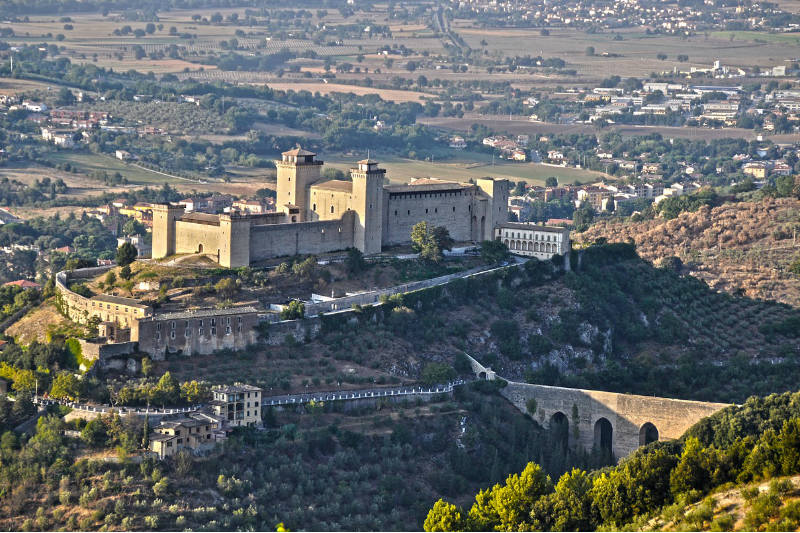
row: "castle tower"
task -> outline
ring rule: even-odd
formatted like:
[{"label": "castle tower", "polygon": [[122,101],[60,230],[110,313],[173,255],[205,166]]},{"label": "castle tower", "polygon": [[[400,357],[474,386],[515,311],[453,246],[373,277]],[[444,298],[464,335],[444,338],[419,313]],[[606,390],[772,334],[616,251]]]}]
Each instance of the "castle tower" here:
[{"label": "castle tower", "polygon": [[480,221],[481,236],[479,240],[491,240],[494,236],[494,229],[500,224],[508,221],[508,212],[509,180],[497,180],[493,178],[480,178],[475,181],[477,186],[489,199],[486,215]]},{"label": "castle tower", "polygon": [[175,221],[183,215],[184,211],[184,206],[175,206],[167,204],[154,204],[153,209],[152,253],[153,259],[163,258],[175,254]]},{"label": "castle tower", "polygon": [[352,190],[352,208],[356,215],[353,246],[366,255],[380,253],[382,248],[383,193],[383,183],[386,170],[378,168],[378,162],[367,159],[358,162],[356,168],[349,169],[353,183]]},{"label": "castle tower", "polygon": [[246,215],[226,214],[219,215],[220,225],[220,245],[218,261],[221,266],[228,268],[236,268],[250,265],[250,220]]},{"label": "castle tower", "polygon": [[314,159],[317,154],[298,148],[282,153],[282,159],[275,161],[277,172],[277,187],[276,210],[283,210],[287,215],[287,222],[301,222],[309,219],[307,211],[308,195],[308,187],[320,179],[320,173],[323,162]]}]

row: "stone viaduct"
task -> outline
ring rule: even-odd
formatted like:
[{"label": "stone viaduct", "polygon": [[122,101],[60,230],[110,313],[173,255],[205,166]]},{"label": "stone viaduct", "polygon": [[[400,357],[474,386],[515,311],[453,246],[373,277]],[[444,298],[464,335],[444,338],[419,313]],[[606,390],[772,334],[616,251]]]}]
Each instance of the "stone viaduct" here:
[{"label": "stone viaduct", "polygon": [[625,457],[641,446],[657,440],[668,440],[680,438],[684,432],[701,419],[729,406],[729,404],[694,401],[586,390],[511,382],[500,393],[524,413],[529,413],[529,407],[536,407],[532,417],[544,427],[557,430],[563,437],[565,445],[610,450],[617,459]]}]

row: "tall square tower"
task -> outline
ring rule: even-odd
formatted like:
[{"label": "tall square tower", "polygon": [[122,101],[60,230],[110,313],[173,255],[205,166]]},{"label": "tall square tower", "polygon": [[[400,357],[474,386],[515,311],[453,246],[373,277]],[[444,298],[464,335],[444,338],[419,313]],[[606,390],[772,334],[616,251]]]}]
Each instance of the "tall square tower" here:
[{"label": "tall square tower", "polygon": [[386,170],[379,168],[376,161],[366,159],[358,162],[356,168],[349,169],[353,183],[352,190],[352,208],[356,215],[353,246],[366,255],[380,253],[382,248],[383,210],[383,183]]},{"label": "tall square tower", "polygon": [[298,147],[292,150],[282,153],[282,159],[275,161],[277,172],[277,187],[276,210],[283,211],[287,214],[287,222],[300,222],[308,220],[308,187],[320,179],[320,173],[323,162],[315,160],[316,154]]}]

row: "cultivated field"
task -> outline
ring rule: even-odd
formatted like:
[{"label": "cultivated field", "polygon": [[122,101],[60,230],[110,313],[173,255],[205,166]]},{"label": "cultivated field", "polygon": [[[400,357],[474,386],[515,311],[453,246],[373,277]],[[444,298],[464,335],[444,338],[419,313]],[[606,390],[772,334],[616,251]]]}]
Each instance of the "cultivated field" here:
[{"label": "cultivated field", "polygon": [[[550,134],[597,134],[600,130],[593,126],[584,124],[558,124],[542,122],[531,122],[522,117],[512,117],[512,121],[506,116],[487,116],[475,114],[465,114],[464,118],[448,117],[419,117],[418,122],[432,126],[460,132],[469,131],[473,124],[485,125],[491,129],[509,134],[545,135]],[[705,140],[721,138],[741,138],[754,140],[759,133],[749,129],[732,128],[711,129],[707,128],[631,125],[610,125],[602,131],[618,131],[626,136],[643,135],[658,133],[666,137],[706,139]],[[775,142],[800,142],[800,134],[781,134],[779,135],[764,135]]]},{"label": "cultivated field", "polygon": [[[683,38],[675,36],[647,35],[638,30],[628,29],[613,32],[590,34],[583,31],[571,29],[552,29],[549,36],[542,37],[537,29],[480,29],[472,27],[472,21],[459,20],[454,22],[453,27],[472,48],[500,51],[505,55],[541,55],[545,57],[559,57],[568,63],[568,68],[577,69],[581,78],[601,78],[614,74],[622,76],[646,76],[654,71],[658,72],[677,68],[687,71],[689,66],[710,66],[717,58],[727,65],[756,66],[766,67],[781,64],[786,59],[800,54],[800,36],[778,35],[750,32],[741,32],[730,42],[730,35],[738,32],[720,32]],[[679,63],[676,59],[679,54],[689,55],[689,63]],[[592,57],[585,55],[588,46],[594,47],[596,55]],[[669,59],[662,61],[657,59],[657,53],[666,53]],[[753,36],[763,39],[767,43],[753,43]],[[621,57],[600,57],[605,51]],[[618,33],[624,38],[620,42],[613,39]],[[486,48],[479,44],[483,39],[487,42]]]},{"label": "cultivated field", "polygon": [[[472,179],[488,176],[500,179],[523,180],[529,183],[542,185],[547,177],[556,175],[561,183],[572,183],[577,181],[583,183],[600,180],[604,175],[598,172],[567,168],[553,167],[530,163],[517,163],[496,159],[493,166],[490,154],[458,153],[446,161],[420,161],[382,155],[378,157],[380,166],[387,169],[386,177],[390,183],[404,183],[414,178],[427,177],[465,182]],[[361,155],[320,154],[327,165],[347,171]]]}]

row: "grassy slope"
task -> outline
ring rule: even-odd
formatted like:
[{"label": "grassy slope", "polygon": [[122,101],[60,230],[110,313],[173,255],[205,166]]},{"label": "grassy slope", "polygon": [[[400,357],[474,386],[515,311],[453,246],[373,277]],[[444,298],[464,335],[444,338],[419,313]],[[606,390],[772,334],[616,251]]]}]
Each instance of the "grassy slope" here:
[{"label": "grassy slope", "polygon": [[713,287],[730,292],[742,291],[749,297],[775,300],[796,306],[800,304],[800,279],[788,272],[788,266],[800,251],[800,244],[793,239],[793,233],[800,224],[800,200],[786,198],[727,204],[711,209],[705,207],[694,213],[684,213],[672,220],[657,219],[640,222],[599,222],[582,234],[574,236],[575,241],[591,242],[603,236],[610,242],[623,242],[633,238],[642,257],[655,262],[665,257],[676,256],[686,263],[690,272]]}]

